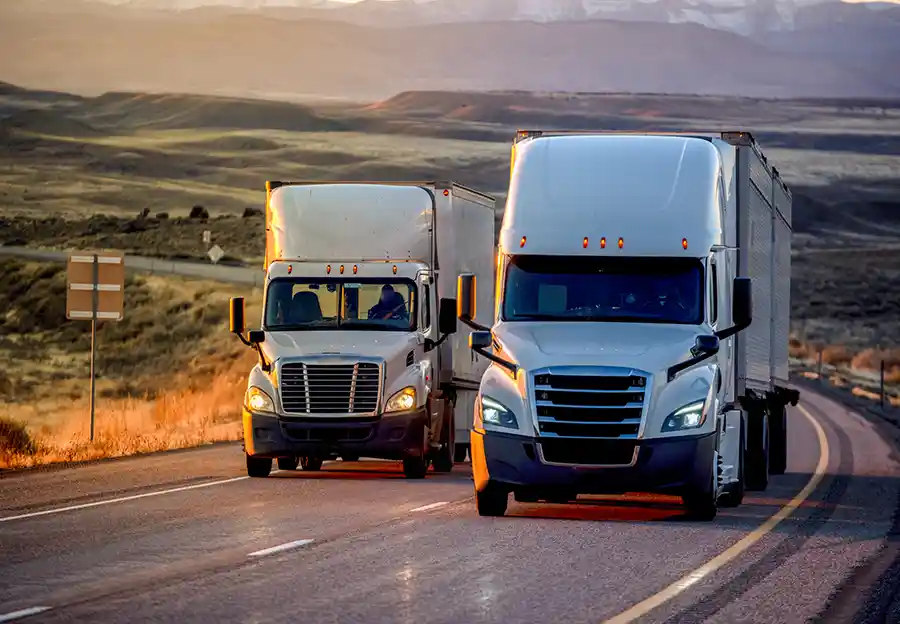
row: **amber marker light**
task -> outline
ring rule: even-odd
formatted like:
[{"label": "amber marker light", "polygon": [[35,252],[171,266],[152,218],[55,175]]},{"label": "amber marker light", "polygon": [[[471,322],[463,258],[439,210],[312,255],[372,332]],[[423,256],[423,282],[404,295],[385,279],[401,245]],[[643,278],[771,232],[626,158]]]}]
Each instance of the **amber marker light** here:
[{"label": "amber marker light", "polygon": [[353,268],[353,274],[357,274],[358,270],[358,266],[356,265],[354,265]]},{"label": "amber marker light", "polygon": [[622,249],[624,245],[624,239],[620,237],[618,240],[618,245],[619,249]]},{"label": "amber marker light", "polygon": [[688,248],[688,242],[686,238],[683,238],[682,241],[682,245],[683,249],[687,250]]},{"label": "amber marker light", "polygon": [[526,243],[526,236],[522,236],[521,240],[520,241],[520,248],[524,248],[524,247]]},{"label": "amber marker light", "polygon": [[600,240],[600,245],[601,249],[605,249],[606,247],[606,238],[604,237],[603,236]]},{"label": "amber marker light", "polygon": [[330,274],[331,270],[331,265],[327,265],[326,268],[326,274]]},{"label": "amber marker light", "polygon": [[589,242],[588,237],[584,237],[583,242],[583,248],[588,248],[588,246]]}]

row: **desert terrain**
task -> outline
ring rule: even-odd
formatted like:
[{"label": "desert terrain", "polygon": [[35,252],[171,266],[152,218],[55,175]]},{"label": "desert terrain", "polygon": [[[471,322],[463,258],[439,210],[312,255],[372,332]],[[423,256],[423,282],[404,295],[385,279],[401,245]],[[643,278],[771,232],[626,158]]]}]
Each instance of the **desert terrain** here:
[{"label": "desert terrain", "polygon": [[[885,357],[891,382],[900,380],[900,100],[774,99],[625,94],[408,91],[382,101],[297,103],[197,95],[114,92],[93,97],[1,84],[0,89],[0,244],[58,249],[109,248],[145,256],[206,261],[202,232],[207,229],[226,255],[221,262],[262,267],[265,180],[380,180],[451,179],[497,196],[499,224],[508,180],[509,142],[516,128],[624,129],[742,129],[752,131],[794,192],[793,354],[811,358],[823,347],[826,361],[871,370]],[[239,406],[252,354],[227,332],[227,298],[242,294],[252,307],[260,294],[237,286],[136,275],[128,279],[125,322],[100,324],[98,370],[98,443],[86,444],[89,324],[65,321],[63,267],[40,266],[9,258],[0,262],[0,418],[0,438],[15,439],[0,466],[62,459],[83,459],[239,437]]]}]

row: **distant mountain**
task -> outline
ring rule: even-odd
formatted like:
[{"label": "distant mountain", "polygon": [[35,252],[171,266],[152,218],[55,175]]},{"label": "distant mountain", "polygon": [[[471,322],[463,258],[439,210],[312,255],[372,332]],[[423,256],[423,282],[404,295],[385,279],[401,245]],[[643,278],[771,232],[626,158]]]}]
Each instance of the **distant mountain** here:
[{"label": "distant mountain", "polygon": [[[601,5],[598,0],[448,0],[382,2],[373,0],[331,9],[285,6],[260,8],[211,7],[175,12],[168,9],[187,0],[153,0],[167,6],[131,2],[126,8],[82,0],[33,0],[0,5],[0,80],[30,86],[88,93],[116,90],[157,91],[263,96],[278,98],[321,95],[377,100],[404,90],[496,90],[664,92],[782,97],[900,96],[900,74],[894,52],[900,44],[894,9],[883,10],[878,20],[862,20],[854,9],[821,4],[796,11],[795,32],[770,30],[750,37],[690,22],[624,21],[564,18],[565,14]],[[541,11],[552,4],[555,18],[540,22],[503,18],[511,11]],[[395,10],[398,16],[424,10],[436,20],[403,26],[404,19],[383,17]],[[638,6],[649,12],[655,5],[686,6],[694,0],[661,0]],[[843,17],[838,26],[817,17],[816,10],[830,10]],[[473,21],[446,23],[440,15],[470,15]],[[718,0],[708,6],[727,7]]]},{"label": "distant mountain", "polygon": [[184,10],[205,6],[231,7],[240,10],[265,10],[300,11],[296,16],[343,20],[360,25],[390,27],[443,23],[497,21],[535,21],[539,22],[605,19],[662,23],[692,23],[744,35],[757,35],[769,32],[789,32],[838,17],[842,24],[883,20],[888,12],[897,20],[900,10],[898,4],[873,2],[852,4],[836,0],[366,0],[350,3],[333,0],[93,0],[128,7]]}]

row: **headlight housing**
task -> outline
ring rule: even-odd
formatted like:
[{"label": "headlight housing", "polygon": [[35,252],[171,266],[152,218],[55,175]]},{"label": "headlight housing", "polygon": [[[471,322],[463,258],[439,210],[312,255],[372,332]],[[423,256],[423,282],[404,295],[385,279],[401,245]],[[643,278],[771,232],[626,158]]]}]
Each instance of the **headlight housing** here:
[{"label": "headlight housing", "polygon": [[249,387],[245,395],[245,406],[251,411],[255,412],[274,413],[275,411],[274,403],[271,397],[258,387]]},{"label": "headlight housing", "polygon": [[499,427],[515,429],[518,428],[517,420],[513,412],[508,408],[498,401],[488,396],[480,395],[476,404],[481,414],[481,418],[484,423]]},{"label": "headlight housing", "polygon": [[413,409],[416,405],[416,391],[414,387],[408,386],[393,394],[387,402],[385,406],[385,413],[407,411]]},{"label": "headlight housing", "polygon": [[702,399],[691,403],[680,408],[669,415],[663,423],[662,432],[678,431],[698,428],[704,424],[706,417],[706,400]]}]

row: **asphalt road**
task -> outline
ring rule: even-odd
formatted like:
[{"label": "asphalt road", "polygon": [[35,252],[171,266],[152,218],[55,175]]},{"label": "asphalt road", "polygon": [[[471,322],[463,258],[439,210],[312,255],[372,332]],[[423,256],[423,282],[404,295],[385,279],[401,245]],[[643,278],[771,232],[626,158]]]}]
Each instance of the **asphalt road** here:
[{"label": "asphalt road", "polygon": [[27,622],[88,621],[94,622],[189,621],[268,622],[606,622],[706,622],[898,621],[894,593],[899,587],[896,514],[900,475],[894,444],[880,427],[822,397],[803,392],[802,403],[828,441],[821,449],[818,429],[799,409],[791,411],[789,470],[772,481],[769,490],[736,509],[723,509],[712,524],[686,521],[677,500],[657,497],[599,497],[568,505],[514,503],[505,518],[480,518],[475,512],[468,463],[451,473],[408,482],[394,462],[329,463],[321,473],[279,472],[267,479],[247,479],[239,446],[229,445],[100,463],[74,468],[10,474],[0,478],[0,623],[20,613]]}]

